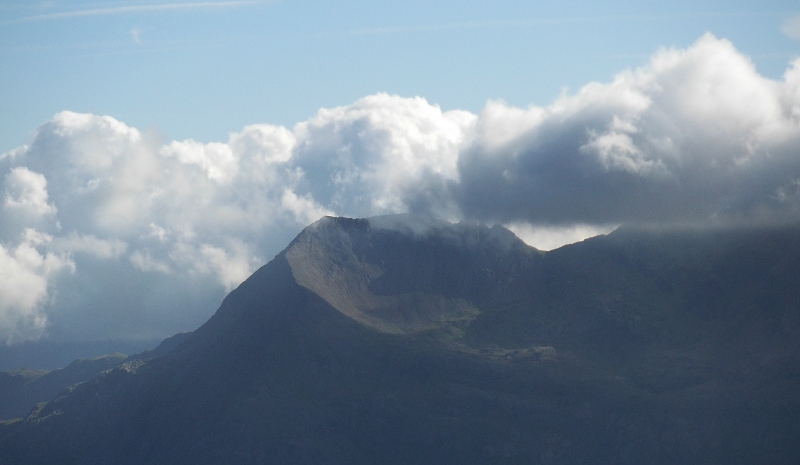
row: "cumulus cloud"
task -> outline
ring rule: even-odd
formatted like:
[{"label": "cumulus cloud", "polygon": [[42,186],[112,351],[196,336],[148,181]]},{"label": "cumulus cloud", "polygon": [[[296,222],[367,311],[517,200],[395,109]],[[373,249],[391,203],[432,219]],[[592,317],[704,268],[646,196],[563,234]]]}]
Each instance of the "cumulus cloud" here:
[{"label": "cumulus cloud", "polygon": [[[158,299],[150,286],[176,285],[175,295],[193,291],[204,306],[194,311],[208,317],[223,296],[278,251],[270,239],[285,241],[304,225],[330,212],[307,194],[292,191],[302,176],[289,163],[296,136],[286,128],[265,125],[249,126],[242,133],[232,134],[228,143],[201,144],[192,140],[163,143],[156,134],[143,133],[110,117],[62,112],[40,127],[29,145],[1,156],[3,205],[0,211],[0,244],[4,252],[2,287],[21,289],[16,282],[25,277],[30,285],[23,290],[28,300],[0,291],[1,335],[24,334],[12,340],[37,337],[48,324],[51,333],[72,332],[88,338],[96,333],[96,324],[81,327],[75,320],[106,321],[103,337],[175,332],[203,321],[189,314],[191,309],[172,309],[172,298]],[[143,315],[155,311],[174,312],[155,319],[163,328],[151,328]],[[22,235],[34,230],[50,239],[33,244]],[[74,278],[55,272],[69,265],[76,270]],[[139,327],[125,326],[133,320]]]},{"label": "cumulus cloud", "polygon": [[41,304],[48,298],[51,291],[50,278],[65,270],[74,271],[74,264],[68,257],[50,252],[42,252],[38,249],[52,241],[52,237],[30,229],[25,231],[22,240],[12,250],[0,245],[0,305],[0,338],[8,344],[40,337],[46,329],[47,315],[42,311]]},{"label": "cumulus cloud", "polygon": [[506,224],[532,245],[547,249],[610,230],[619,223],[692,224],[798,221],[800,207],[800,60],[791,63],[781,81],[766,79],[729,42],[707,35],[687,49],[660,49],[643,68],[625,71],[607,83],[591,83],[545,107],[516,108],[501,101],[489,101],[480,114],[445,110],[422,99],[376,94],[341,107],[320,109],[317,114],[291,128],[266,124],[249,125],[220,142],[164,141],[158,134],[133,128],[109,116],[61,112],[40,127],[28,144],[0,156],[0,336],[13,342],[47,333],[65,337],[163,335],[194,328],[213,312],[222,297],[281,249],[305,225],[327,214],[361,217],[406,212]]},{"label": "cumulus cloud", "polygon": [[48,203],[48,194],[46,188],[47,182],[44,176],[38,173],[33,172],[24,167],[13,168],[7,176],[5,182],[6,191],[5,202],[5,207],[11,209],[20,209],[35,215],[43,215],[55,213],[56,210],[53,205]]},{"label": "cumulus cloud", "polygon": [[221,143],[202,144],[191,140],[181,142],[175,141],[162,148],[159,153],[165,156],[176,156],[181,163],[196,165],[206,172],[208,178],[220,184],[229,183],[238,172],[238,164],[229,145]]},{"label": "cumulus cloud", "polygon": [[225,286],[226,291],[230,291],[247,278],[252,272],[255,266],[259,264],[258,259],[250,252],[249,247],[242,243],[235,243],[228,249],[205,244],[200,247],[200,254],[205,260],[201,262],[201,266],[209,265],[220,281]]},{"label": "cumulus cloud", "polygon": [[[687,50],[661,49],[644,68],[620,73],[610,84],[590,83],[574,95],[563,96],[548,107],[523,111],[495,102],[480,117],[473,145],[459,156],[460,181],[452,186],[463,214],[481,219],[505,222],[522,221],[537,224],[610,223],[631,222],[686,223],[715,221],[796,221],[795,206],[776,197],[783,187],[794,184],[800,172],[800,131],[798,115],[798,62],[793,63],[781,83],[759,76],[750,60],[738,52],[729,42],[707,35]],[[511,130],[505,129],[510,118],[520,123]]]},{"label": "cumulus cloud", "polygon": [[[293,164],[298,170],[300,180],[298,187],[326,206],[341,214],[360,216],[404,211],[409,208],[409,202],[424,191],[429,180],[458,181],[458,157],[477,119],[475,115],[464,111],[444,111],[420,97],[408,98],[379,94],[363,98],[352,105],[330,109],[323,109],[313,118],[296,126],[297,144]],[[443,198],[428,199],[432,205],[439,207]]]}]

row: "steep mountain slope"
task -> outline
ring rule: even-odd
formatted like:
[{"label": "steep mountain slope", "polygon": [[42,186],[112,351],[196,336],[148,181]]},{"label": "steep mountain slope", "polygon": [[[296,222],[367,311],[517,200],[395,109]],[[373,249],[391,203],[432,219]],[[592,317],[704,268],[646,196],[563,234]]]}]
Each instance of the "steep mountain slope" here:
[{"label": "steep mountain slope", "polygon": [[366,220],[326,218],[307,228],[280,254],[229,295],[211,319],[170,352],[146,361],[132,361],[78,386],[21,421],[0,427],[0,455],[7,463],[371,463],[797,463],[800,456],[800,349],[797,338],[800,328],[800,236],[797,229],[767,231],[665,232],[623,230],[546,253],[528,247],[505,229],[399,217]]}]

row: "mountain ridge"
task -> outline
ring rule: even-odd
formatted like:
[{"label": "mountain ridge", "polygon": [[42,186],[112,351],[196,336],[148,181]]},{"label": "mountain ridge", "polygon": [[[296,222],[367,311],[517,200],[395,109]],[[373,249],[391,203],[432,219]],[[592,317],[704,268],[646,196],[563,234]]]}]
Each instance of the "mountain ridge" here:
[{"label": "mountain ridge", "polygon": [[494,227],[437,223],[404,229],[385,217],[376,221],[330,218],[307,228],[283,251],[229,294],[213,317],[165,355],[122,365],[54,400],[24,420],[0,427],[0,455],[21,463],[525,463],[796,463],[800,452],[795,440],[800,431],[800,354],[797,341],[800,264],[798,228],[762,231],[660,232],[625,229],[545,253],[529,247]]}]

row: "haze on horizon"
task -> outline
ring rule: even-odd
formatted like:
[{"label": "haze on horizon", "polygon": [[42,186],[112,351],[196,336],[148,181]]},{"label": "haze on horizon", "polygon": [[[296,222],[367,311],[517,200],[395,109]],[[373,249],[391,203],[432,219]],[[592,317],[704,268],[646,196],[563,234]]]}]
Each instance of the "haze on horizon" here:
[{"label": "haze on horizon", "polygon": [[[280,251],[301,228],[324,215],[359,217],[408,212],[506,225],[534,246],[546,249],[608,231],[622,223],[664,227],[695,227],[797,223],[800,213],[800,21],[785,8],[698,13],[664,11],[642,19],[643,13],[577,16],[580,4],[558,16],[513,16],[508,4],[498,9],[507,19],[478,20],[463,12],[448,17],[444,9],[422,19],[399,15],[396,23],[374,26],[378,11],[346,23],[328,23],[323,35],[377,42],[400,42],[397,50],[386,44],[386,57],[341,55],[343,64],[360,63],[352,72],[376,76],[352,85],[350,70],[323,79],[324,69],[289,68],[287,64],[305,50],[291,30],[285,57],[273,62],[283,75],[282,82],[254,64],[259,55],[248,48],[267,39],[212,32],[207,43],[187,32],[184,42],[163,27],[191,30],[192,22],[220,21],[227,31],[247,14],[262,18],[289,5],[256,1],[129,4],[0,5],[0,37],[9,38],[15,31],[64,30],[71,41],[58,45],[44,37],[27,43],[4,42],[0,60],[8,65],[34,64],[31,76],[9,65],[2,73],[5,125],[0,141],[10,146],[0,149],[0,338],[9,344],[38,339],[151,338],[194,329],[211,315],[225,294]],[[578,40],[608,33],[610,24],[661,24],[678,36],[680,25],[696,27],[698,23],[734,31],[724,36],[704,28],[681,47],[660,43],[647,50],[648,58],[616,57],[591,70],[563,65],[575,90],[555,91],[551,81],[532,82],[524,70],[503,62],[490,72],[476,71],[492,53],[505,57],[522,56],[521,31],[579,25],[587,31]],[[219,66],[250,63],[241,73],[263,77],[284,100],[212,68],[204,74],[197,65],[221,52],[234,56]],[[167,70],[161,85],[145,79],[121,93],[122,70],[146,63],[149,70]],[[443,76],[423,82],[441,71],[424,47],[431,38],[448,38],[453,51]],[[86,24],[124,36],[127,42],[85,42],[72,30]],[[733,37],[745,21],[774,28],[772,43]],[[178,106],[170,95],[194,92],[198,99]],[[475,82],[456,80],[460,65],[475,72]],[[48,64],[60,66],[70,59],[74,70],[55,69],[47,80]],[[216,110],[229,117],[222,128],[213,129]],[[175,49],[194,65],[169,62]],[[616,68],[601,79],[595,73],[612,63]],[[504,88],[487,85],[505,73]],[[109,82],[101,78],[104,69],[116,70]],[[408,69],[389,77],[398,62]],[[249,100],[270,108],[258,113]],[[40,118],[22,130],[18,122]],[[58,52],[72,57],[51,61]],[[275,54],[276,42],[262,53]],[[244,110],[231,118],[239,101]],[[38,82],[41,97],[31,98]],[[291,87],[295,77],[306,87]],[[756,47],[759,56],[742,51]],[[664,38],[657,34],[641,42]]]}]

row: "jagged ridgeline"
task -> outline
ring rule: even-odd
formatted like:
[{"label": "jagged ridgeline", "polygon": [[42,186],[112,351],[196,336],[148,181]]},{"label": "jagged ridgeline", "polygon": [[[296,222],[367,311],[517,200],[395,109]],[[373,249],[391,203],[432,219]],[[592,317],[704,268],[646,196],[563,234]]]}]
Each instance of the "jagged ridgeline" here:
[{"label": "jagged ridgeline", "polygon": [[624,229],[549,252],[535,251],[502,227],[447,223],[407,215],[367,219],[325,218],[305,229],[286,249],[231,293],[209,321],[164,355],[125,363],[71,388],[22,419],[0,425],[0,462],[12,464],[215,464],[219,463],[354,464],[487,464],[800,463],[800,232],[797,228],[699,231],[663,231]]}]

